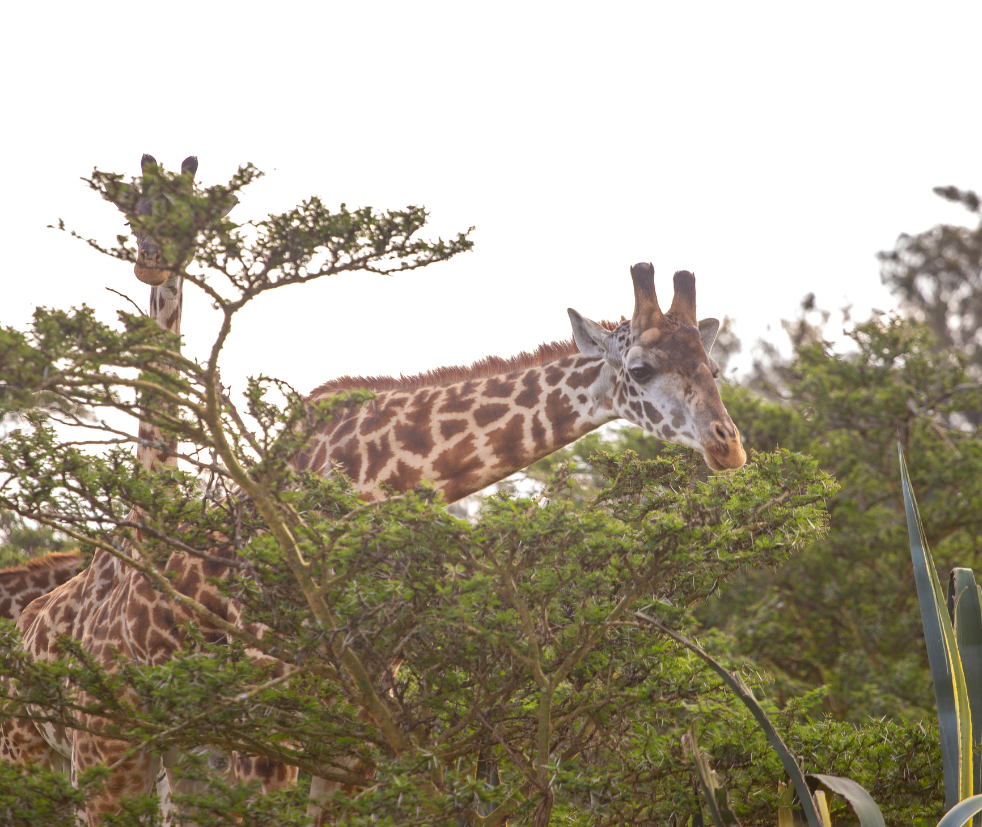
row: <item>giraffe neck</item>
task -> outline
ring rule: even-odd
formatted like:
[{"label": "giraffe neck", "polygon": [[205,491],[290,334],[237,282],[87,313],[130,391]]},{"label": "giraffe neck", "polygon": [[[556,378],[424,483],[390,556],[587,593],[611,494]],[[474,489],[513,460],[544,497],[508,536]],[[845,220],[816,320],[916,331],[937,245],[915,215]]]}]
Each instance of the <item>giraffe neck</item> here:
[{"label": "giraffe neck", "polygon": [[[151,288],[150,314],[162,330],[181,336],[181,320],[183,297],[183,276],[172,274],[165,284]],[[139,440],[137,456],[144,468],[150,471],[155,471],[165,466],[177,467],[177,459],[174,453],[176,449],[176,441],[163,439],[160,428],[142,420],[139,425]]]},{"label": "giraffe neck", "polygon": [[[613,376],[603,359],[572,354],[535,366],[521,368],[500,375],[466,379],[450,384],[377,392],[377,399],[360,408],[345,410],[320,429],[297,462],[298,466],[326,475],[335,463],[347,474],[362,497],[371,500],[382,496],[377,484],[385,483],[399,490],[410,490],[423,480],[432,481],[450,503],[501,480],[617,417],[611,406]],[[315,392],[311,402],[330,395],[333,391]]]}]

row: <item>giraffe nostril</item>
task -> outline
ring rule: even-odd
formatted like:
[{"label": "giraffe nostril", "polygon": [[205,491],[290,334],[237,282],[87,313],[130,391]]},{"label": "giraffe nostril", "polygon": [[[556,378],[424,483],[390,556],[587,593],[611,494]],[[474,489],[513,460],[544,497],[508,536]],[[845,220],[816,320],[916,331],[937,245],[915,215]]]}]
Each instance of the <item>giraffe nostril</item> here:
[{"label": "giraffe nostril", "polygon": [[715,436],[721,441],[725,442],[729,438],[726,431],[722,424],[717,422],[715,423],[713,428]]}]

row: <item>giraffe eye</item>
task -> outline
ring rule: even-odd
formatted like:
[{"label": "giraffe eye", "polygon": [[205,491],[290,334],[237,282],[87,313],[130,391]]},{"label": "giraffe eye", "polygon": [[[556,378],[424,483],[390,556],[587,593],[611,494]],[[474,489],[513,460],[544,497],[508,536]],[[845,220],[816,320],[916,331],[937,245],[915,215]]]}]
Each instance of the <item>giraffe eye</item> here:
[{"label": "giraffe eye", "polygon": [[647,381],[651,378],[653,372],[647,365],[640,365],[629,369],[629,373],[634,380],[639,383],[643,383]]}]

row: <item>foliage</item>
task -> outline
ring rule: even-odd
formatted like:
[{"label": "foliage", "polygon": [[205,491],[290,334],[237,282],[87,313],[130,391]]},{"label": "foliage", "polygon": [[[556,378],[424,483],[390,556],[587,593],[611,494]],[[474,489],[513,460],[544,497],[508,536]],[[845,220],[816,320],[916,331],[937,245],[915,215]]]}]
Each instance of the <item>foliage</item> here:
[{"label": "foliage", "polygon": [[857,325],[851,335],[858,351],[849,357],[836,356],[821,342],[800,349],[788,370],[787,401],[773,404],[738,386],[727,389],[723,397],[747,444],[764,452],[779,445],[810,454],[841,483],[841,490],[830,503],[831,529],[826,538],[777,570],[751,572],[698,614],[703,624],[727,630],[736,652],[752,658],[773,679],[775,696],[781,702],[823,685],[829,687],[824,707],[838,718],[861,722],[871,716],[918,720],[935,714],[908,549],[894,447],[898,432],[910,457],[910,478],[923,495],[922,512],[934,535],[936,560],[945,571],[953,565],[977,566],[980,546],[977,514],[982,496],[982,447],[975,429],[962,418],[962,428],[951,426],[963,411],[980,410],[980,390],[967,376],[965,359],[957,352],[936,350],[927,330],[897,317]]},{"label": "foliage", "polygon": [[[349,649],[325,645],[325,628],[310,624],[311,610],[296,582],[285,576],[285,556],[259,525],[241,555],[251,565],[230,582],[250,616],[270,625],[261,647],[302,668],[289,684],[279,684],[243,654],[242,644],[213,647],[192,638],[186,653],[153,670],[121,660],[110,676],[65,644],[73,658],[53,667],[32,664],[8,644],[0,671],[17,677],[21,699],[48,705],[50,719],[71,724],[74,691],[85,690],[99,705],[86,711],[104,718],[106,734],[139,744],[190,748],[202,742],[286,759],[317,775],[338,775],[337,764],[355,746],[386,780],[361,796],[359,806],[400,822],[406,800],[448,819],[476,795],[472,762],[479,751],[494,756],[502,782],[494,798],[521,813],[539,806],[549,788],[569,784],[558,802],[571,811],[601,807],[630,822],[648,817],[652,784],[672,778],[669,772],[636,769],[650,742],[649,731],[672,723],[706,683],[657,635],[626,617],[628,607],[646,605],[676,623],[687,605],[710,592],[740,564],[777,560],[814,535],[830,484],[799,457],[780,453],[762,459],[745,475],[713,478],[708,486],[693,480],[698,460],[680,452],[659,462],[604,457],[605,473],[619,473],[596,508],[582,512],[559,500],[546,506],[503,497],[492,500],[476,527],[451,519],[424,491],[362,512],[338,480],[307,479],[303,513],[324,515],[324,523],[309,525],[313,569],[333,571],[324,590],[334,621],[327,638],[333,645],[350,638]],[[399,655],[407,658],[389,697],[348,684],[345,654],[377,677]],[[382,720],[366,724],[358,714],[375,705]],[[679,741],[674,726],[658,740],[663,748]],[[339,694],[333,706],[322,704],[325,691]],[[329,551],[313,552],[316,535]],[[336,514],[353,515],[339,525]]]},{"label": "foliage", "polygon": [[[810,772],[806,776],[802,766],[817,758],[827,764],[836,760],[829,754],[819,756],[814,748],[799,759],[791,752],[788,735],[782,738],[774,722],[775,712],[767,713],[740,672],[731,672],[699,646],[663,626],[659,621],[638,613],[642,617],[697,655],[717,673],[754,719],[759,733],[766,737],[767,755],[778,759],[793,786],[783,791],[779,785],[777,800],[780,810],[792,811],[792,792],[799,805],[799,812],[811,827],[830,827],[829,804],[824,792],[841,794],[864,825],[884,825],[883,811],[866,790],[852,777]],[[696,766],[704,801],[717,827],[727,824],[739,824],[739,820],[729,805],[730,796],[719,782],[719,774],[710,770],[709,759],[696,744],[696,726],[691,726],[683,741]],[[858,730],[829,718],[817,726],[807,719],[801,729],[807,741],[855,740],[855,735],[865,735],[888,742],[891,736],[873,724]],[[866,774],[876,750],[867,742],[840,771]],[[917,814],[922,819],[930,811],[932,802],[924,801]],[[912,733],[907,747],[925,746],[916,733]],[[891,795],[886,810],[892,816],[898,804],[895,795]],[[880,767],[875,779],[889,775]],[[732,773],[739,784],[742,772]],[[902,755],[892,755],[893,760],[900,760]],[[788,709],[794,717],[794,703]],[[879,793],[888,792],[880,785]],[[929,786],[920,793],[930,793]],[[751,795],[761,791],[752,789]]]},{"label": "foliage", "polygon": [[[901,448],[899,460],[902,492],[918,600],[937,703],[937,716],[943,769],[946,813],[938,827],[971,824],[982,809],[979,767],[973,757],[978,754],[982,697],[982,591],[969,568],[952,569],[946,594],[942,589],[924,531]],[[800,807],[810,827],[832,827],[825,792],[816,790],[813,797],[802,769],[739,673],[731,673],[703,649],[642,613],[636,613],[709,664],[755,718],[768,739],[772,752],[780,759],[794,787]],[[692,726],[683,741],[695,764],[703,800],[716,827],[740,824],[729,803],[729,795],[697,744],[696,728]],[[827,791],[841,794],[855,810],[863,825],[884,825],[883,813],[868,792],[850,778],[817,773],[807,777]],[[780,795],[779,823],[789,822],[788,789]],[[702,822],[701,813],[697,810],[692,821]]]}]

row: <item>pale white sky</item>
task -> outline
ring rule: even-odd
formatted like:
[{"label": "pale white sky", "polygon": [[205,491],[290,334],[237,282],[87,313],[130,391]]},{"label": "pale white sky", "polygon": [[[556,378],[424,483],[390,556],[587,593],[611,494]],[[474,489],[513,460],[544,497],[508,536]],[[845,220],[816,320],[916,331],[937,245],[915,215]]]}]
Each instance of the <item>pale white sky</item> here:
[{"label": "pale white sky", "polygon": [[[476,226],[474,252],[424,271],[388,279],[371,275],[343,276],[269,297],[241,317],[226,358],[225,379],[262,372],[287,379],[304,392],[336,375],[410,372],[533,347],[542,341],[569,337],[568,305],[595,319],[631,315],[630,263],[651,259],[661,299],[669,303],[673,270],[696,272],[700,316],[733,316],[746,349],[793,313],[804,292],[816,291],[821,307],[855,304],[854,316],[894,306],[879,280],[875,252],[891,247],[897,235],[968,217],[930,192],[935,184],[982,188],[979,83],[982,6],[979,2],[719,3],[230,3],[31,3],[6,11],[0,52],[5,196],[0,202],[0,229],[6,246],[0,324],[22,323],[36,304],[63,306],[87,302],[108,319],[122,301],[104,288],[124,290],[145,306],[149,289],[136,283],[130,269],[44,227],[60,217],[79,231],[109,240],[122,229],[119,216],[78,181],[95,167],[133,175],[145,151],[173,170],[188,154],[198,154],[200,182],[225,182],[239,163],[250,160],[267,173],[232,214],[240,221],[287,208],[315,193],[332,205],[428,206],[435,236]],[[213,322],[200,295],[186,296],[185,333],[191,351],[209,341]]]}]

